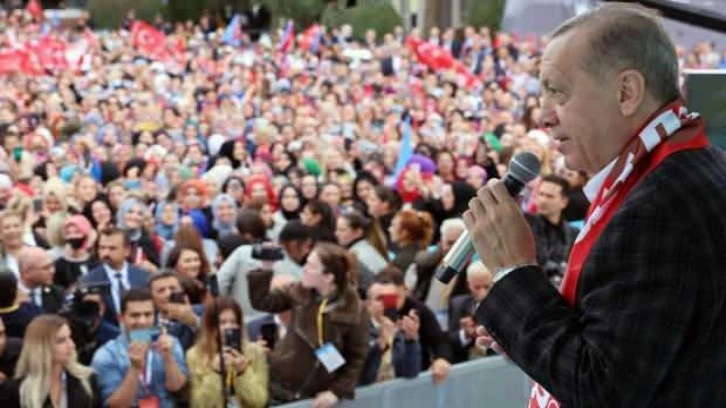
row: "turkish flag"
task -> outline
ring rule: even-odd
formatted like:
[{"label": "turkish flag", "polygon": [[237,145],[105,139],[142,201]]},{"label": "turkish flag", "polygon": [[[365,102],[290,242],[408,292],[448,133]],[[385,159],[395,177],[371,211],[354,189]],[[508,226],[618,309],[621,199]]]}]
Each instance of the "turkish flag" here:
[{"label": "turkish flag", "polygon": [[137,48],[148,57],[156,59],[167,59],[170,55],[166,45],[166,35],[149,24],[142,21],[135,21],[131,28],[131,35],[132,45]]},{"label": "turkish flag", "polygon": [[29,45],[26,47],[29,53],[35,54],[37,58],[38,63],[42,69],[61,70],[67,69],[69,65],[67,57],[68,45],[65,41],[49,37],[44,37],[33,45]]},{"label": "turkish flag", "polygon": [[41,19],[44,15],[43,9],[41,4],[39,0],[29,0],[25,10],[35,19]]},{"label": "turkish flag", "polygon": [[436,71],[446,69],[450,69],[454,67],[456,61],[450,51],[442,47],[430,43],[417,38],[409,37],[406,41],[407,46],[413,51],[419,61]]},{"label": "turkish flag", "polygon": [[21,53],[16,50],[0,52],[0,74],[8,74],[17,72],[22,69],[23,59]]}]

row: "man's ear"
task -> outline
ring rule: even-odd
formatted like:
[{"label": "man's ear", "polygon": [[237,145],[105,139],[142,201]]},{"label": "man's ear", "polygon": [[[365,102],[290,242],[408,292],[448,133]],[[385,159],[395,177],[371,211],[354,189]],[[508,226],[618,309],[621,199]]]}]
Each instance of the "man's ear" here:
[{"label": "man's ear", "polygon": [[646,85],[644,76],[639,71],[632,69],[627,69],[618,74],[619,94],[619,102],[621,114],[626,117],[631,117],[636,114],[643,103],[646,95]]}]

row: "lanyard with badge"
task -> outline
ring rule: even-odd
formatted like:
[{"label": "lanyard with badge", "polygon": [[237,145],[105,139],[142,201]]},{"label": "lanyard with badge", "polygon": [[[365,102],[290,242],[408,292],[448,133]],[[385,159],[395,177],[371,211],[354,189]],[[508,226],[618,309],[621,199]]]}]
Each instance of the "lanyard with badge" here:
[{"label": "lanyard with badge", "polygon": [[152,383],[153,371],[152,367],[153,357],[150,349],[147,353],[144,367],[139,374],[139,380],[142,386],[144,398],[138,399],[138,408],[160,408],[160,402],[158,396],[152,394],[151,385]]},{"label": "lanyard with badge", "polygon": [[328,373],[332,373],[345,364],[346,362],[344,358],[337,349],[331,342],[324,343],[324,312],[329,300],[326,297],[320,304],[317,315],[317,324],[319,348],[315,352],[316,356],[326,369]]}]

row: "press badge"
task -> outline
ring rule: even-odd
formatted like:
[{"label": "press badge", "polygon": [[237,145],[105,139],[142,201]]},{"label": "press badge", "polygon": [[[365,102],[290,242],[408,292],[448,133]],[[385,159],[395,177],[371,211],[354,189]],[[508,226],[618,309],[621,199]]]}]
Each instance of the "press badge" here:
[{"label": "press badge", "polygon": [[345,359],[339,352],[332,343],[327,343],[315,351],[316,356],[326,369],[328,373],[332,373],[345,364]]}]

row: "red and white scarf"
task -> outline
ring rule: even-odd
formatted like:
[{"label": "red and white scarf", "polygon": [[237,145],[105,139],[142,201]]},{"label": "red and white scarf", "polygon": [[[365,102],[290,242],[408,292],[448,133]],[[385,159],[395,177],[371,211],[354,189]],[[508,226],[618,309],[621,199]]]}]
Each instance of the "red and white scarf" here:
[{"label": "red and white scarf", "polygon": [[[634,186],[657,167],[661,162],[672,154],[680,151],[705,148],[709,145],[703,129],[703,125],[697,113],[688,113],[686,108],[677,100],[654,114],[629,142],[611,166],[603,183],[589,208],[586,223],[577,238],[571,252],[561,290],[566,302],[573,308],[577,298],[577,288],[581,272],[591,250],[600,235]],[[541,386],[535,383],[530,396],[528,408],[560,408],[560,403]]]}]

